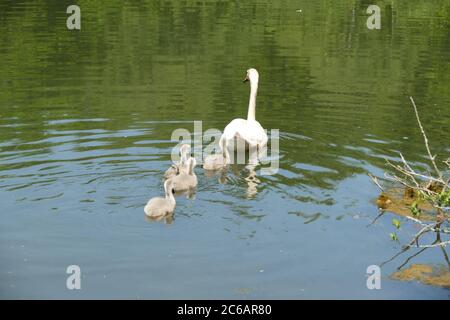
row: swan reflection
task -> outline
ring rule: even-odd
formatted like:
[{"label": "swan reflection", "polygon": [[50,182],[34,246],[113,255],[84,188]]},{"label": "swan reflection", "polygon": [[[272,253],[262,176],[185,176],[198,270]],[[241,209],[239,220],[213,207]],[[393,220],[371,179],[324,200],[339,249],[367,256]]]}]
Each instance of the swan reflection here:
[{"label": "swan reflection", "polygon": [[247,188],[246,195],[248,199],[254,198],[257,195],[258,191],[257,187],[261,182],[258,178],[256,174],[255,167],[257,166],[250,164],[246,166],[246,168],[249,173],[247,177],[245,177],[245,179],[247,183]]},{"label": "swan reflection", "polygon": [[[235,164],[231,166],[232,173],[237,177],[243,177],[247,185],[246,190],[246,198],[249,199],[255,198],[258,192],[258,186],[261,182],[257,175],[256,169],[257,165],[255,164],[247,164],[243,170],[241,165]],[[229,168],[225,167],[217,170],[204,170],[205,176],[210,179],[216,178],[220,184],[226,184],[228,179],[228,169]]]},{"label": "swan reflection", "polygon": [[145,216],[146,221],[151,222],[163,222],[166,224],[172,224],[174,220],[174,218],[173,214],[169,214],[164,216],[156,217]]}]

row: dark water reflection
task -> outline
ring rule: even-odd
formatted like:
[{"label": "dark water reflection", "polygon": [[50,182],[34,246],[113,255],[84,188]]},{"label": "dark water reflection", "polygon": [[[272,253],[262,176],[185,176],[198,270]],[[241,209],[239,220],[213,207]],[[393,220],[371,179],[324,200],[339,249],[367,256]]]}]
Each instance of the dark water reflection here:
[{"label": "dark water reflection", "polygon": [[[82,30],[69,32],[65,27],[67,1],[3,1],[0,5],[0,192],[1,209],[0,238],[0,296],[23,298],[114,298],[320,298],[339,297],[368,298],[448,298],[448,290],[389,280],[396,263],[383,267],[382,291],[366,289],[366,266],[380,263],[400,249],[389,237],[392,216],[385,214],[371,229],[365,226],[379,213],[371,201],[379,191],[367,179],[366,172],[381,176],[385,158],[396,160],[399,150],[419,168],[428,168],[422,141],[407,97],[415,96],[434,151],[442,159],[449,156],[450,95],[449,86],[450,69],[449,4],[445,1],[415,4],[395,1],[382,5],[382,29],[374,32],[366,29],[365,1],[285,1],[279,4],[261,0],[246,2],[186,2],[138,1],[78,2],[82,10]],[[232,166],[226,173],[209,176],[196,167],[199,183],[195,196],[178,196],[176,212],[169,224],[148,222],[142,209],[150,197],[163,194],[162,177],[170,162],[172,131],[180,127],[193,131],[193,121],[201,119],[204,131],[210,128],[222,129],[233,118],[247,115],[248,87],[240,82],[247,67],[256,67],[261,75],[256,117],[267,128],[280,129],[280,170],[273,176],[256,176],[244,166]],[[83,275],[82,290],[76,292],[65,289],[66,266],[79,264]],[[414,261],[444,263],[440,250],[428,250]],[[399,236],[404,242],[414,230],[406,221]]]}]

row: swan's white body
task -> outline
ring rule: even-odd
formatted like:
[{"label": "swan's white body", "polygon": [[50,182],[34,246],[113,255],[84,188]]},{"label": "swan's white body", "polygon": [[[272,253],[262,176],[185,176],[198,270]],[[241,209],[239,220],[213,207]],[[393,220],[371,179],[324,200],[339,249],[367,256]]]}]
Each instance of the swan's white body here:
[{"label": "swan's white body", "polygon": [[268,138],[265,131],[259,122],[255,120],[256,99],[258,87],[259,75],[256,69],[248,69],[245,81],[249,80],[251,88],[248,109],[248,115],[246,120],[239,118],[232,120],[225,128],[221,140],[225,139],[225,146],[230,145],[230,142],[236,138],[237,140],[241,139],[245,141],[248,147],[257,147],[261,148],[267,145]]},{"label": "swan's white body", "polygon": [[194,168],[196,164],[196,159],[192,157],[188,159],[187,164],[189,169],[186,171],[179,172],[181,173],[177,175],[172,178],[173,184],[173,188],[175,192],[186,191],[192,189],[196,187],[198,183],[198,180],[196,175],[194,171]]},{"label": "swan's white body", "polygon": [[173,185],[171,179],[165,181],[164,185],[165,193],[165,197],[155,197],[149,200],[144,209],[145,215],[153,219],[158,219],[170,214],[174,211],[176,204],[175,198],[173,194]]},{"label": "swan's white body", "polygon": [[183,144],[180,148],[179,150],[180,154],[180,159],[179,163],[175,163],[168,169],[166,171],[164,175],[164,179],[168,179],[172,178],[177,175],[181,172],[184,171],[188,171],[187,160],[188,160],[188,156],[190,156],[191,151],[191,147],[187,144]]},{"label": "swan's white body", "polygon": [[248,145],[262,147],[266,145],[268,140],[267,134],[259,122],[255,120],[247,120],[238,118],[233,120],[225,127],[223,135],[223,139],[225,139],[227,146],[230,145],[230,141],[236,138],[237,142],[236,146],[240,146],[240,140],[242,140],[247,144],[245,149],[248,149]]}]

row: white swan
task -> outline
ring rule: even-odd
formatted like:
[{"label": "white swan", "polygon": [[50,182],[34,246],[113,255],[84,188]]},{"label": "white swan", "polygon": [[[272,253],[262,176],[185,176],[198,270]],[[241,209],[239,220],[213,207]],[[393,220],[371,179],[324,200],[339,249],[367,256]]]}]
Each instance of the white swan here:
[{"label": "white swan", "polygon": [[164,175],[164,179],[169,179],[177,175],[183,170],[187,170],[187,164],[188,156],[190,156],[191,151],[191,147],[187,144],[183,144],[180,148],[179,150],[180,154],[180,159],[179,163],[175,163],[168,169],[166,171]]},{"label": "white swan", "polygon": [[194,168],[196,164],[196,159],[192,157],[187,160],[188,169],[187,171],[183,171],[179,174],[175,176],[171,179],[173,182],[173,188],[175,192],[185,191],[188,190],[192,189],[196,187],[198,183],[198,180],[196,175],[194,171]]},{"label": "white swan", "polygon": [[248,70],[243,82],[250,81],[250,96],[249,100],[247,120],[239,118],[232,120],[225,128],[221,140],[225,139],[225,146],[228,146],[230,141],[232,141],[236,138],[238,140],[243,139],[246,143],[246,148],[257,147],[261,149],[267,145],[268,138],[266,132],[260,124],[255,118],[256,100],[258,87],[259,75],[256,69],[252,68]]},{"label": "white swan", "polygon": [[171,179],[164,181],[165,197],[155,197],[149,200],[145,207],[144,206],[144,211],[147,217],[154,219],[158,219],[170,214],[174,211],[176,204],[175,198],[173,194],[174,192],[173,187],[173,183]]}]

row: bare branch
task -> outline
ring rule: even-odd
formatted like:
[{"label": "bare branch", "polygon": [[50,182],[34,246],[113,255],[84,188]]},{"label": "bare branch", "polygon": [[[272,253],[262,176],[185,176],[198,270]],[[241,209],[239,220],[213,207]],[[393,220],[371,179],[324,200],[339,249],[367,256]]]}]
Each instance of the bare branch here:
[{"label": "bare branch", "polygon": [[409,170],[408,173],[415,176],[422,178],[429,181],[433,181],[441,183],[444,183],[442,179],[440,178],[435,178],[431,176],[428,176],[415,172],[406,161],[402,154],[400,152],[400,156],[402,160],[402,161],[407,169]]},{"label": "bare branch", "polygon": [[442,242],[440,242],[435,244],[425,245],[419,245],[420,248],[426,248],[435,247],[439,246],[444,247],[449,244],[450,244],[450,240]]},{"label": "bare branch", "polygon": [[428,139],[426,135],[423,127],[421,123],[416,105],[412,97],[410,97],[410,99],[412,103],[419,126],[423,136],[428,155],[433,166],[440,179],[442,179],[442,174],[438,168],[435,162],[435,156],[432,156],[429,146],[428,141]]},{"label": "bare branch", "polygon": [[374,176],[370,173],[368,173],[368,175],[372,180],[379,188],[383,193],[384,191],[384,190],[381,186],[378,181],[378,178]]},{"label": "bare branch", "polygon": [[420,220],[410,216],[407,215],[403,216],[407,219],[412,221],[424,227],[424,229],[428,229],[428,230],[436,232],[447,233],[439,228],[435,228],[437,227],[439,223],[428,224],[423,222]]},{"label": "bare branch", "polygon": [[[422,195],[435,210],[437,210],[436,221],[432,223],[427,223],[420,220],[407,214],[403,216],[405,218],[422,227],[413,237],[411,241],[403,247],[401,251],[388,260],[382,263],[382,265],[391,261],[401,254],[409,250],[413,247],[423,248],[419,252],[407,259],[400,267],[402,267],[413,257],[427,249],[433,247],[440,247],[443,251],[450,266],[444,247],[450,243],[450,240],[445,241],[441,241],[440,234],[450,234],[449,230],[440,226],[448,220],[444,214],[449,208],[441,205],[439,198],[441,194],[450,188],[450,177],[440,171],[436,164],[435,157],[431,152],[426,134],[421,122],[416,105],[412,97],[409,97],[413,106],[417,121],[422,134],[427,152],[433,168],[437,175],[433,177],[431,173],[424,174],[416,172],[406,160],[402,153],[400,152],[401,164],[395,164],[386,159],[386,164],[390,166],[395,172],[391,175],[386,172],[383,175],[388,179],[398,183],[409,189],[410,188]],[[419,242],[420,237],[429,232],[433,232],[438,236],[432,244],[420,245]],[[369,173],[368,175],[381,191],[385,191],[378,182],[378,179]],[[442,162],[450,169],[450,158]],[[383,210],[374,220],[370,225],[372,225],[384,212]]]}]

